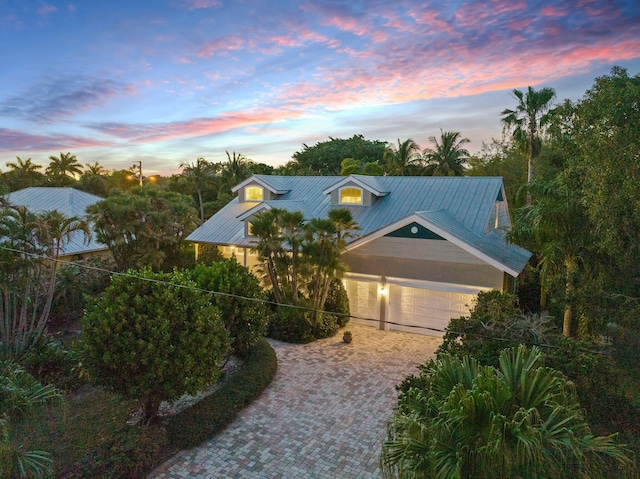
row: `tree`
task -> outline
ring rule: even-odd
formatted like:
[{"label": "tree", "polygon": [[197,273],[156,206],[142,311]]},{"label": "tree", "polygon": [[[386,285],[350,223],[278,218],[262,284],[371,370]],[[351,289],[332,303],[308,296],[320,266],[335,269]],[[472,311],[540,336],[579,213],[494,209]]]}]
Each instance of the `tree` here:
[{"label": "tree", "polygon": [[230,354],[244,353],[260,338],[265,335],[269,318],[269,312],[264,302],[266,296],[257,278],[245,267],[239,264],[234,258],[206,265],[200,264],[195,267],[190,274],[191,279],[201,288],[215,293],[210,296],[211,304],[218,309],[225,327],[230,334],[231,340]]},{"label": "tree", "polygon": [[75,217],[68,218],[56,211],[39,214],[33,214],[25,208],[4,204],[2,208],[0,219],[0,262],[0,356],[18,358],[32,347],[44,333],[50,313],[55,291],[58,260],[63,244],[68,241],[75,232],[83,231],[87,241],[89,232],[87,224]]},{"label": "tree", "polygon": [[100,196],[105,196],[108,194],[107,173],[103,166],[96,162],[93,164],[86,164],[83,172],[78,182],[77,187],[83,191]]},{"label": "tree", "polygon": [[[509,234],[510,240],[534,250],[538,257],[544,294],[548,292],[554,277],[561,276],[565,285],[563,297],[564,308],[563,317],[563,335],[568,337],[576,334],[574,311],[576,306],[576,285],[581,274],[585,275],[585,259],[594,258],[592,241],[589,235],[589,218],[579,195],[581,178],[570,170],[565,170],[548,182],[535,182],[529,186],[535,195],[534,203],[521,207],[517,212],[513,227]],[[582,333],[587,333],[585,328]]]},{"label": "tree", "polygon": [[331,138],[327,141],[319,142],[312,146],[303,144],[303,149],[294,153],[290,162],[280,169],[280,174],[291,175],[318,176],[340,175],[342,161],[347,158],[352,158],[364,165],[368,163],[382,164],[386,142],[375,140],[367,140],[361,135],[355,135],[348,139]]},{"label": "tree", "polygon": [[146,421],[155,422],[161,401],[176,399],[186,393],[193,395],[211,385],[219,375],[219,365],[229,349],[229,337],[216,308],[210,304],[210,296],[197,289],[195,284],[182,273],[157,273],[130,270],[123,276],[113,276],[112,283],[99,298],[90,304],[83,318],[87,366],[95,383],[131,399],[140,400]]},{"label": "tree", "polygon": [[73,175],[82,175],[82,167],[76,156],[71,154],[70,152],[64,153],[60,152],[59,158],[53,155],[49,157],[50,161],[49,165],[46,169],[46,173],[54,184],[60,186],[67,186],[73,183]]},{"label": "tree", "polygon": [[470,141],[468,138],[461,138],[460,132],[449,131],[443,132],[441,129],[440,142],[434,135],[428,138],[434,144],[434,148],[429,148],[424,151],[424,157],[426,161],[425,174],[431,176],[463,176],[465,169],[465,163],[470,155],[467,149],[463,148],[464,144]]},{"label": "tree", "polygon": [[[511,92],[518,103],[514,110],[506,109],[501,112],[503,125],[506,131],[510,131],[514,140],[529,152],[527,182],[531,183],[534,178],[534,161],[539,156],[541,148],[540,132],[544,129],[549,118],[548,111],[555,96],[555,89],[545,87],[537,91],[529,86],[526,93],[516,89]],[[530,203],[531,197],[526,201]]]},{"label": "tree", "polygon": [[502,351],[499,359],[500,367],[481,366],[474,358],[443,355],[421,367],[419,377],[409,378],[403,385],[395,413],[388,425],[388,440],[383,444],[381,463],[384,477],[405,478],[423,477],[472,479],[481,478],[598,477],[603,459],[612,458],[622,467],[631,466],[623,448],[615,443],[612,436],[595,437],[585,420],[572,383],[560,372],[543,366],[543,355],[536,346],[530,349],[520,346]]},{"label": "tree", "polygon": [[12,191],[22,189],[27,187],[38,186],[44,181],[44,175],[38,171],[43,166],[32,163],[31,157],[24,161],[18,156],[16,156],[17,162],[7,162],[6,165],[10,170],[2,175]]},{"label": "tree", "polygon": [[385,170],[387,174],[394,176],[403,176],[413,174],[417,172],[422,162],[421,156],[419,152],[420,148],[412,139],[408,139],[402,142],[398,138],[398,143],[397,147],[389,147],[385,150],[384,154]]},{"label": "tree", "polygon": [[[208,162],[204,158],[199,157],[194,164],[183,162],[179,165],[183,170],[182,175],[195,187],[198,202],[198,206],[200,214],[200,221],[203,222],[205,218],[204,215],[204,205],[202,196],[202,192],[206,180],[209,179],[216,174],[216,172],[213,164]],[[236,159],[234,151],[234,159]]]},{"label": "tree", "polygon": [[227,157],[227,161],[221,165],[221,176],[225,184],[229,189],[238,184],[251,175],[249,168],[249,161],[243,154],[236,154],[235,150],[231,156],[228,151],[225,151]]},{"label": "tree", "polygon": [[155,270],[166,269],[181,265],[184,258],[183,248],[185,244],[184,240],[197,224],[197,213],[193,206],[191,198],[180,194],[155,188],[141,188],[137,187],[129,192],[115,194],[87,208],[89,220],[94,224],[97,240],[108,246],[119,269],[150,267]]}]

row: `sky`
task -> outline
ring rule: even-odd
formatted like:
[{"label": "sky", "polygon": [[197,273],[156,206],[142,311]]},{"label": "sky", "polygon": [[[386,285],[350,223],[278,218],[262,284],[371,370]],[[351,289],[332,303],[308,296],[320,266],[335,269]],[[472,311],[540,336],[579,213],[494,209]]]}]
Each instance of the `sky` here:
[{"label": "sky", "polygon": [[555,87],[559,99],[579,100],[598,76],[607,75],[615,64],[633,75],[640,73],[640,3],[636,0],[525,1],[521,0],[416,1],[404,0],[115,0],[106,1],[0,0],[0,170],[17,156],[47,166],[49,156],[70,151],[84,164],[98,162],[109,169],[127,168],[141,160],[146,174],[178,174],[180,163],[204,159],[223,162],[226,150],[275,166],[286,163],[305,144],[362,134],[366,139],[393,142],[411,138],[424,148],[431,146],[428,137],[455,130],[471,140],[467,148],[473,153],[501,134],[500,111],[515,107],[512,89]]}]

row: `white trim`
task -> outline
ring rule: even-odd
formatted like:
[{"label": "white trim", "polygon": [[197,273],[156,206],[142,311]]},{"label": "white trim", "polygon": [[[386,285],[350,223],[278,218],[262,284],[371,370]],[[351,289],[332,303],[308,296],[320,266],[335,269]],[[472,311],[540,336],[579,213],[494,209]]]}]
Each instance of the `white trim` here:
[{"label": "white trim", "polygon": [[273,207],[264,202],[260,202],[253,207],[248,210],[235,218],[239,220],[239,221],[243,221],[247,218],[252,216],[264,210],[269,210]]},{"label": "white trim", "polygon": [[343,179],[327,188],[323,190],[323,194],[327,194],[341,187],[350,182],[354,183],[361,188],[366,190],[370,192],[379,197],[385,196],[390,193],[386,191],[380,191],[368,185],[357,177],[350,175]]},{"label": "white trim", "polygon": [[257,183],[270,191],[275,194],[284,194],[291,190],[279,190],[270,185],[262,179],[253,175],[232,188],[231,189],[232,193],[236,192],[247,185],[253,182]]},{"label": "white trim", "polygon": [[398,229],[412,222],[416,222],[421,225],[450,242],[494,267],[515,277],[519,276],[518,272],[494,259],[442,228],[420,215],[415,213],[410,215],[356,240],[346,246],[345,251],[351,251],[359,247]]},{"label": "white trim", "polygon": [[[403,287],[408,287],[420,289],[469,294],[477,294],[483,291],[490,291],[494,288],[486,287],[465,285],[461,284],[447,283],[423,280],[417,280],[405,278],[389,277],[385,277],[386,285],[395,285]],[[353,273],[345,273],[344,279],[349,280],[380,283],[382,276]]]}]

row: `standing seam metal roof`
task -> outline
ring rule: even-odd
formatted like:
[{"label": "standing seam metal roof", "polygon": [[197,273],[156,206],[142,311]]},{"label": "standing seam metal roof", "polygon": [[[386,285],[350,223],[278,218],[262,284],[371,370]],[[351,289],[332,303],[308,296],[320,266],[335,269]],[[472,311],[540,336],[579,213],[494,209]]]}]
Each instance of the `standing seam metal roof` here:
[{"label": "standing seam metal roof", "polygon": [[[262,181],[287,192],[278,199],[265,202],[274,207],[302,211],[308,220],[314,217],[326,217],[330,208],[347,208],[361,228],[360,237],[372,234],[388,225],[419,212],[444,212],[437,218],[441,227],[454,229],[463,241],[471,241],[472,245],[503,264],[519,271],[523,268],[531,254],[514,245],[509,246],[501,235],[487,235],[485,231],[497,198],[502,188],[502,177],[409,177],[395,176],[365,177],[370,184],[375,185],[379,191],[389,191],[388,195],[375,198],[371,206],[351,205],[331,206],[331,195],[323,192],[344,181],[346,177],[308,176],[280,176],[254,175]],[[244,236],[244,224],[237,218],[255,206],[255,202],[240,203],[237,197],[186,238],[191,241],[225,245],[248,245],[248,240]],[[510,220],[505,223],[501,223],[501,227],[510,227]],[[518,254],[508,253],[507,249],[513,249]]]}]

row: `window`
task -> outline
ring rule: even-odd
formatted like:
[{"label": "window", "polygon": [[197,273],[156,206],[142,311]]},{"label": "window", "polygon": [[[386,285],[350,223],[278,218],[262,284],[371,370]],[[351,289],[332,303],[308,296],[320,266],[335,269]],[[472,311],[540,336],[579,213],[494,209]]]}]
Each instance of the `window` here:
[{"label": "window", "polygon": [[256,235],[253,232],[253,222],[249,221],[247,221],[247,232],[246,236],[250,236],[251,237]]},{"label": "window", "polygon": [[245,201],[263,201],[263,188],[260,186],[249,186],[245,188]]},{"label": "window", "polygon": [[352,187],[340,188],[340,204],[363,204],[363,196],[361,188]]}]

